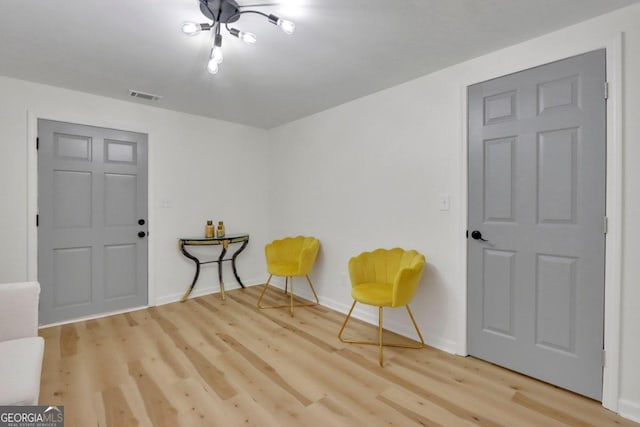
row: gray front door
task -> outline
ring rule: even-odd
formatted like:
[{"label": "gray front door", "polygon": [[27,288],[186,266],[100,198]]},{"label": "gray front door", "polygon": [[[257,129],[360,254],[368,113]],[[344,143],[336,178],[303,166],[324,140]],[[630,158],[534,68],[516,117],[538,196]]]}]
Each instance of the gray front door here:
[{"label": "gray front door", "polygon": [[147,230],[147,136],[143,134],[38,119],[38,203],[39,215],[38,238],[38,279],[41,285],[40,324],[47,324],[134,307],[147,305],[147,238],[143,235]]},{"label": "gray front door", "polygon": [[475,85],[469,88],[468,311],[468,348],[471,355],[599,400],[602,394],[602,368],[604,281],[605,157],[606,149],[605,50],[600,50]]}]

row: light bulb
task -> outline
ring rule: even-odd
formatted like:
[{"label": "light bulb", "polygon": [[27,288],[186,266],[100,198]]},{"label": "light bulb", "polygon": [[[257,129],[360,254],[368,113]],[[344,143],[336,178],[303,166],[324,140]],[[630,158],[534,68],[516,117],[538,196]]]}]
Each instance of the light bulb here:
[{"label": "light bulb", "polygon": [[207,67],[207,71],[211,74],[217,74],[219,69],[218,63],[217,63],[215,59],[211,58],[208,63]]},{"label": "light bulb", "polygon": [[222,48],[217,46],[214,46],[211,53],[211,59],[215,61],[218,65],[219,64],[223,62],[223,55]]},{"label": "light bulb", "polygon": [[221,47],[222,43],[222,38],[220,34],[216,34],[215,38],[214,45],[211,52],[211,59],[217,61],[215,62],[219,64],[223,62],[223,52]]},{"label": "light bulb", "polygon": [[185,22],[182,26],[182,32],[190,36],[194,36],[202,31],[207,31],[212,29],[212,25],[207,23],[203,23]]},{"label": "light bulb", "polygon": [[292,34],[295,30],[295,25],[293,22],[279,18],[278,16],[271,14],[268,17],[269,22],[280,27],[281,30],[287,34]]},{"label": "light bulb", "polygon": [[240,39],[244,42],[248,44],[252,44],[256,42],[257,39],[254,33],[243,32],[235,28],[230,28],[229,31],[230,34]]},{"label": "light bulb", "polygon": [[292,34],[295,30],[295,24],[291,21],[280,19],[279,18],[276,25],[281,28],[281,30],[287,34]]},{"label": "light bulb", "polygon": [[239,37],[242,41],[248,44],[253,44],[255,43],[257,39],[255,35],[256,34],[245,32],[240,32]]},{"label": "light bulb", "polygon": [[200,32],[201,28],[199,24],[192,22],[186,22],[182,25],[182,29],[183,33],[188,34],[186,35],[192,36]]}]

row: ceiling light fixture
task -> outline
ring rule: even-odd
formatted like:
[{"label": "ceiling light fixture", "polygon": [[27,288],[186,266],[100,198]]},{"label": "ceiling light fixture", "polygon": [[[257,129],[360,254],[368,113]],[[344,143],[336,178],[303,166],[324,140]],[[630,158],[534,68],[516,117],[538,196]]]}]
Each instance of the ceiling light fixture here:
[{"label": "ceiling light fixture", "polygon": [[271,23],[277,26],[286,34],[292,34],[295,30],[295,24],[290,21],[282,19],[277,16],[272,14],[268,14],[255,10],[240,10],[243,6],[238,5],[235,0],[199,0],[201,12],[208,18],[212,20],[212,23],[205,23],[185,22],[182,26],[182,30],[186,35],[193,36],[203,31],[215,31],[214,43],[212,47],[209,61],[207,65],[208,72],[216,75],[223,60],[222,45],[221,25],[224,25],[229,34],[239,39],[248,44],[252,44],[256,42],[256,38],[255,34],[241,31],[236,28],[230,28],[229,24],[238,21],[243,14],[255,14],[263,16]]}]

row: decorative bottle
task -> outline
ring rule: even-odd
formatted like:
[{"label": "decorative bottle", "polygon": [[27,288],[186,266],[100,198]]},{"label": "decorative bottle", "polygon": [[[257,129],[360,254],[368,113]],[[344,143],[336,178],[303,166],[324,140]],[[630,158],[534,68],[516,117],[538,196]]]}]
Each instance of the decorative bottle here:
[{"label": "decorative bottle", "polygon": [[212,220],[208,220],[205,227],[205,238],[211,238],[215,237],[215,228]]},{"label": "decorative bottle", "polygon": [[224,237],[225,233],[225,229],[224,226],[223,221],[219,221],[218,223],[217,232],[217,236],[220,237]]}]

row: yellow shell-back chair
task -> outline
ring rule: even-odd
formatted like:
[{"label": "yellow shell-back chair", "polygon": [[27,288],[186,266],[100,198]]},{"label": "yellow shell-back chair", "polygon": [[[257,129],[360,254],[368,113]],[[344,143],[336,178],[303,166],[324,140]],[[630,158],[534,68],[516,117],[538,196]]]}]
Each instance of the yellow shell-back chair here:
[{"label": "yellow shell-back chair", "polygon": [[[421,254],[414,250],[405,250],[398,248],[392,249],[377,249],[372,252],[364,252],[349,260],[349,270],[354,301],[338,335],[340,341],[347,343],[379,345],[379,365],[383,366],[383,346],[410,348],[424,348],[424,340],[408,305],[414,297],[424,269],[425,257]],[[383,307],[402,307],[406,307],[412,322],[420,339],[420,345],[413,346],[383,343]],[[355,306],[356,302],[379,307],[378,342],[346,340],[341,337]]]},{"label": "yellow shell-back chair", "polygon": [[[292,317],[294,312],[294,307],[316,305],[319,301],[309,275],[313,267],[319,250],[320,244],[318,240],[313,237],[298,236],[296,237],[289,237],[279,240],[275,240],[265,246],[265,252],[267,268],[270,275],[258,300],[257,305],[259,309],[289,307]],[[289,300],[289,304],[268,306],[263,306],[261,302],[271,280],[274,275],[285,277],[285,294],[287,293],[287,289],[290,283]],[[294,304],[293,278],[298,276],[305,276],[307,280],[315,298],[315,303],[300,303]]]}]

